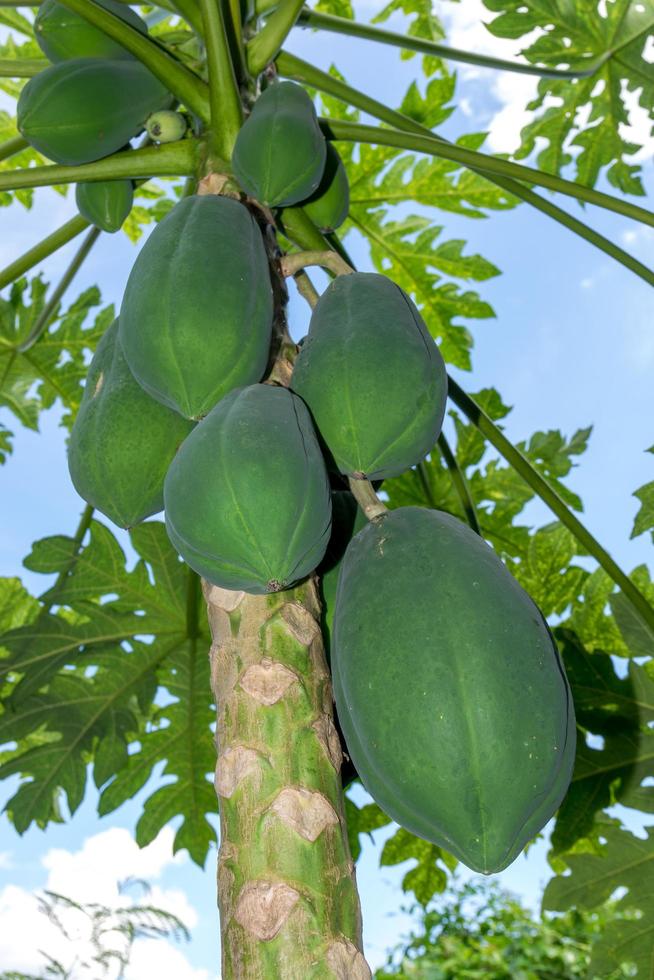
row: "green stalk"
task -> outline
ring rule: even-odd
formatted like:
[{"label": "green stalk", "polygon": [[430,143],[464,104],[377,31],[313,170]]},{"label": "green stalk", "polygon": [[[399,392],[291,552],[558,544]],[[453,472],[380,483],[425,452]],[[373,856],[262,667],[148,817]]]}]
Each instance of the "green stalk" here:
[{"label": "green stalk", "polygon": [[33,77],[51,64],[45,59],[38,58],[30,59],[20,59],[0,59],[0,77],[19,78]]},{"label": "green stalk", "polygon": [[450,160],[472,169],[514,178],[539,185],[654,227],[654,213],[589,187],[577,184],[554,175],[438,140],[433,136],[420,136],[389,129],[330,119],[320,119],[328,139],[358,142],[396,147]]},{"label": "green stalk", "polygon": [[[351,87],[343,82],[286,52],[281,52],[275,61],[281,74],[319,89],[381,120],[398,129],[435,138],[444,142],[448,142],[412,119]],[[547,215],[626,267],[650,284],[654,286],[654,272],[611,241],[551,202],[541,197],[523,184],[510,178],[486,173],[478,166],[473,171],[538,210]]]},{"label": "green stalk", "polygon": [[90,223],[79,214],[30,249],[0,272],[0,290],[8,285],[72,240],[83,231],[88,228]]},{"label": "green stalk", "polygon": [[200,6],[203,18],[209,82],[209,97],[212,140],[219,155],[224,159],[230,159],[235,140],[243,120],[243,112],[219,0],[200,0]]},{"label": "green stalk", "polygon": [[29,145],[28,141],[18,134],[17,136],[11,138],[0,145],[0,161],[4,160],[27,148]]},{"label": "green stalk", "polygon": [[555,79],[571,79],[592,77],[610,57],[611,52],[606,52],[583,68],[555,69],[510,61],[461,50],[407,34],[396,33],[367,24],[305,8],[298,17],[298,26],[314,28],[373,41],[428,55],[487,68],[503,70],[523,74]]},{"label": "green stalk", "polygon": [[56,601],[58,593],[74,566],[82,546],[83,540],[90,526],[95,509],[88,503],[83,511],[73,539],[73,545],[69,559],[59,572],[54,583],[41,598],[45,601],[39,615],[44,615],[48,613]]},{"label": "green stalk", "polygon": [[[476,510],[465,475],[461,469],[445,435],[442,431],[438,438],[438,446],[451,477],[453,485],[459,498],[468,522],[472,530],[481,536],[481,531]],[[419,465],[424,468],[424,462]]]},{"label": "green stalk", "polygon": [[284,235],[297,244],[303,249],[309,251],[325,251],[331,248],[330,244],[310,218],[301,207],[290,207],[282,209],[280,221]]},{"label": "green stalk", "polygon": [[517,472],[585,549],[598,563],[618,586],[650,629],[654,629],[654,609],[643,594],[622,570],[595,538],[568,508],[558,494],[538,472],[520,451],[509,441],[483,410],[452,378],[448,376],[448,394],[456,405]]},{"label": "green stalk", "polygon": [[221,919],[223,980],[263,980],[267,978],[331,978],[370,980],[371,974],[362,953],[360,909],[349,846],[340,773],[342,754],[333,718],[331,684],[319,625],[320,605],[314,580],[289,591],[263,597],[228,591],[203,583],[213,641],[210,653],[211,677],[217,713],[216,741],[218,752],[215,783],[220,805],[220,839],[218,885]]},{"label": "green stalk", "polygon": [[51,165],[0,172],[0,191],[34,187],[50,186],[81,181],[91,181],[122,178],[147,179],[157,176],[180,176],[193,174],[196,166],[200,144],[192,139],[184,139],[179,142],[124,151],[91,163],[77,166]]},{"label": "green stalk", "polygon": [[56,311],[63,296],[101,233],[100,228],[92,227],[51,296],[32,328],[26,339],[18,347],[19,353],[25,353],[36,344],[40,337],[47,329]]},{"label": "green stalk", "polygon": [[206,83],[173,57],[162,47],[149,37],[145,36],[118,17],[89,0],[60,0],[67,8],[78,14],[119,43],[138,59],[183,103],[205,123],[209,123],[209,103]]},{"label": "green stalk", "polygon": [[256,77],[266,66],[270,62],[275,59],[288,35],[295,24],[302,8],[303,0],[281,0],[276,9],[266,21],[265,26],[247,45],[247,61],[250,73]]},{"label": "green stalk", "polygon": [[170,6],[173,6],[183,18],[192,28],[198,36],[202,36],[203,28],[202,16],[196,0],[175,0]]}]

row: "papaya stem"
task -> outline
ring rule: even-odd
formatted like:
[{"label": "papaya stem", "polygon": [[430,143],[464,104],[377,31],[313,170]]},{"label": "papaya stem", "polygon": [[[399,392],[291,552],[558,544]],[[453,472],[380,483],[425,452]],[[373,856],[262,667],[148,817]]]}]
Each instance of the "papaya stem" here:
[{"label": "papaya stem", "polygon": [[[276,60],[277,68],[282,75],[308,84],[337,98],[398,129],[434,138],[447,143],[444,138],[399,112],[390,108],[341,81],[287,52],[281,52]],[[654,284],[654,272],[609,240],[553,203],[541,197],[523,184],[511,178],[487,173],[481,165],[470,169],[524,202],[550,217],[611,257],[650,284]]]},{"label": "papaya stem", "polygon": [[378,497],[371,483],[366,478],[358,478],[348,477],[348,482],[350,490],[357,501],[367,519],[370,521],[375,519],[386,513],[388,509],[384,503]]},{"label": "papaya stem", "polygon": [[175,0],[171,5],[175,9],[191,27],[200,38],[203,33],[203,27],[202,16],[195,0]]},{"label": "papaya stem", "polygon": [[408,34],[401,34],[349,19],[304,8],[298,17],[297,26],[313,28],[369,40],[444,59],[466,63],[486,68],[503,70],[516,73],[555,79],[572,79],[592,77],[610,57],[612,52],[608,51],[579,68],[560,69],[541,67],[534,65],[500,59],[451,47]]},{"label": "papaya stem", "polygon": [[261,31],[250,40],[247,46],[247,62],[250,73],[255,77],[276,57],[288,35],[294,26],[302,8],[303,0],[282,0],[268,19]]},{"label": "papaya stem", "polygon": [[219,0],[199,0],[204,26],[209,84],[209,96],[212,142],[216,150],[223,159],[230,160],[235,140],[243,120],[243,111],[225,28],[222,11]]},{"label": "papaya stem", "polygon": [[28,141],[18,134],[17,136],[11,138],[0,145],[0,161],[4,160],[27,148],[29,145]]},{"label": "papaya stem", "polygon": [[64,294],[101,233],[100,228],[92,227],[48,301],[33,326],[27,338],[17,348],[19,353],[25,353],[34,346],[49,325]]},{"label": "papaya stem", "polygon": [[210,652],[210,667],[217,717],[216,734],[217,756],[215,783],[220,813],[218,884],[222,942],[222,980],[326,977],[372,980],[362,952],[361,919],[354,869],[349,847],[341,778],[342,752],[334,722],[331,685],[319,624],[320,608],[315,581],[310,580],[291,590],[260,597],[203,584],[213,642]]},{"label": "papaya stem", "polygon": [[298,292],[307,302],[311,309],[314,309],[319,299],[319,294],[305,270],[300,270],[294,274],[294,279]]},{"label": "papaya stem", "polygon": [[149,37],[144,35],[112,13],[89,0],[60,0],[66,7],[100,29],[111,38],[116,41],[137,58],[183,103],[205,123],[209,122],[210,115],[207,85],[204,81],[179,62],[160,45]]},{"label": "papaya stem", "polygon": [[24,78],[33,77],[49,66],[50,62],[48,60],[40,58],[33,59],[0,59],[0,77],[19,78]]},{"label": "papaya stem", "polygon": [[91,225],[85,218],[78,214],[30,249],[0,272],[0,289],[4,288],[65,245]]},{"label": "papaya stem", "polygon": [[40,597],[45,600],[40,612],[41,615],[46,615],[56,602],[58,593],[74,566],[82,546],[83,541],[92,521],[94,510],[93,505],[87,504],[82,513],[72,541],[72,547],[70,557],[58,574],[54,584]]},{"label": "papaya stem", "polygon": [[282,273],[284,277],[294,276],[298,271],[311,266],[319,266],[330,271],[336,276],[351,274],[354,270],[341,257],[337,252],[330,250],[323,251],[304,251],[286,254],[281,260],[280,264]]},{"label": "papaya stem", "polygon": [[524,456],[506,437],[483,410],[452,378],[448,376],[448,395],[457,406],[535,492],[584,548],[598,563],[622,591],[633,607],[650,629],[654,629],[654,609],[643,594],[622,570],[590,532],[569,509],[557,493]]},{"label": "papaya stem", "polygon": [[[458,495],[468,522],[472,530],[481,536],[481,530],[478,519],[477,514],[468,483],[452,449],[445,435],[441,432],[437,441],[438,446],[451,477],[453,485]],[[419,467],[424,469],[424,462],[420,462]]]},{"label": "papaya stem", "polygon": [[178,142],[122,151],[94,162],[77,166],[47,165],[0,172],[0,191],[34,187],[50,186],[67,183],[125,178],[146,179],[157,176],[185,176],[194,174],[200,145],[195,139],[185,139]]},{"label": "papaya stem", "polygon": [[607,194],[542,171],[527,167],[496,157],[476,152],[455,144],[446,143],[431,136],[419,136],[392,129],[387,129],[338,120],[321,118],[320,122],[328,139],[388,146],[409,150],[454,161],[470,169],[478,168],[488,172],[516,178],[536,184],[633,219],[654,228],[654,213]]},{"label": "papaya stem", "polygon": [[285,236],[305,250],[322,252],[330,250],[330,244],[312,220],[301,207],[283,208],[278,222]]}]

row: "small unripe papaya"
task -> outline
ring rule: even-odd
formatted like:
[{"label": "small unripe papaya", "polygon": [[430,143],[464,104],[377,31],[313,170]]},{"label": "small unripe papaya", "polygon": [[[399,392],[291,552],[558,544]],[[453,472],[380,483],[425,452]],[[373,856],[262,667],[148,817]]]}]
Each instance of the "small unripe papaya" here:
[{"label": "small unripe papaya", "polygon": [[118,336],[118,325],[115,321],[102,338],[91,361],[81,404],[71,432],[68,450],[68,463],[73,485],[82,498],[99,510],[121,528],[131,527],[163,509],[163,482],[168,467],[178,448],[194,426],[147,395],[132,376],[123,355]]},{"label": "small unripe papaya", "polygon": [[121,340],[128,363],[138,381],[152,396],[189,418],[201,418],[233,388],[261,380],[269,355],[273,315],[272,288],[263,237],[250,211],[238,201],[215,195],[195,195],[182,199],[153,231],[137,257],[127,283],[120,313]]},{"label": "small unripe papaya", "polygon": [[136,60],[104,60],[92,58],[77,58],[52,65],[29,80],[21,92],[17,106],[17,124],[20,132],[34,148],[56,163],[67,165],[78,165],[95,161],[120,149],[142,130],[147,119],[153,112],[170,104],[171,95],[152,73]]},{"label": "small unripe papaya", "polygon": [[234,174],[247,194],[269,207],[288,206],[305,200],[317,189],[324,171],[326,156],[326,141],[320,129],[312,100],[302,87],[292,82],[285,81],[272,83],[257,100],[251,114],[238,133],[232,157]]},{"label": "small unripe papaya", "polygon": [[106,232],[113,233],[119,231],[132,208],[133,202],[133,184],[131,180],[114,180],[112,181],[82,182],[76,185],[76,202],[80,214],[97,227]]},{"label": "small unripe papaya", "polygon": [[328,143],[325,170],[319,186],[312,196],[302,204],[303,209],[322,232],[327,233],[334,231],[345,221],[349,208],[349,184],[345,168],[339,155],[331,143]]},{"label": "small unripe papaya", "polygon": [[187,129],[187,121],[183,114],[172,110],[162,110],[151,115],[146,122],[146,131],[149,137],[154,141],[160,143],[166,143],[178,141],[183,137]]},{"label": "small unripe papaya", "polygon": [[323,557],[330,536],[331,512],[329,481],[310,417],[302,401],[285,388],[261,383],[232,391],[199,423],[170,466],[164,485],[166,524],[170,540],[187,563],[210,582],[227,589],[259,594],[284,590],[311,573]]},{"label": "small unripe papaya", "polygon": [[337,277],[323,293],[312,314],[309,331],[294,367],[291,386],[308,405],[320,434],[340,472],[350,476],[383,479],[399,475],[427,455],[437,440],[444,415],[447,390],[447,377],[444,362],[415,305],[402,289],[385,276],[368,273],[356,273]]},{"label": "small unripe papaya", "polygon": [[[82,57],[90,57],[114,60],[133,57],[127,50],[95,26],[57,0],[44,0],[38,10],[34,23],[34,35],[39,46],[51,63]],[[148,34],[147,23],[125,3],[114,0],[94,0],[94,2],[143,34]]]},{"label": "small unripe papaya", "polygon": [[569,786],[575,757],[575,717],[571,693],[554,639],[537,607],[484,540],[456,518],[434,510],[409,507],[391,511],[369,523],[352,538],[342,562],[338,581],[331,649],[331,663],[335,700],[347,748],[365,787],[384,811],[407,830],[449,851],[471,869],[487,874],[503,870],[554,814]]}]

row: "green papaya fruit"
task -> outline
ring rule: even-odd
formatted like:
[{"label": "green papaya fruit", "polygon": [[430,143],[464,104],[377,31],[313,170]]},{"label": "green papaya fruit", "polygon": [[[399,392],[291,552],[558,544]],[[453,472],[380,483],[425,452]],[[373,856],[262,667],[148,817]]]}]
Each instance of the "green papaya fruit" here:
[{"label": "green papaya fruit", "polygon": [[52,65],[29,80],[22,90],[17,105],[17,123],[19,131],[32,146],[54,162],[66,165],[79,165],[97,160],[120,149],[142,130],[146,120],[153,112],[170,104],[172,96],[151,72],[136,60],[105,60],[90,58],[77,58]]},{"label": "green papaya fruit", "polygon": [[113,233],[119,231],[132,208],[133,202],[133,184],[131,180],[102,181],[78,183],[76,187],[76,201],[79,212],[89,221],[97,227],[106,232]]},{"label": "green papaya fruit", "polygon": [[68,463],[73,485],[82,498],[99,510],[120,527],[130,527],[163,509],[163,484],[166,471],[179,446],[193,428],[192,424],[148,396],[133,378],[123,355],[118,336],[118,322],[114,322],[101,339],[90,365],[81,405],[73,426],[68,447]]},{"label": "green papaya fruit", "polygon": [[291,387],[308,405],[320,434],[340,472],[356,477],[364,475],[369,479],[382,479],[397,476],[421,460],[433,447],[441,430],[447,394],[447,378],[444,362],[415,305],[401,288],[384,276],[370,273],[356,273],[337,277],[322,295],[312,314],[309,331],[295,364]]},{"label": "green papaya fruit", "polygon": [[239,388],[223,398],[187,439],[169,469],[164,486],[166,524],[170,540],[187,563],[210,582],[227,589],[260,594],[284,590],[311,573],[323,557],[330,535],[331,509],[328,477],[308,412],[300,400],[285,388],[262,384]]},{"label": "green papaya fruit", "polygon": [[302,204],[303,209],[322,232],[327,233],[334,231],[345,221],[349,208],[349,184],[345,168],[339,155],[331,143],[328,143],[325,168],[323,176],[317,189],[311,197]]},{"label": "green papaya fruit", "polygon": [[247,194],[269,207],[287,206],[301,202],[310,196],[318,187],[325,168],[326,154],[326,141],[320,129],[312,100],[302,87],[292,82],[284,81],[271,84],[257,100],[251,114],[238,133],[232,156],[232,167],[236,177]]},{"label": "green papaya fruit", "polygon": [[353,495],[349,491],[332,490],[332,530],[325,556],[318,569],[321,601],[321,623],[326,652],[329,659],[338,577],[342,560],[350,541],[354,535],[366,525],[367,519],[359,507]]},{"label": "green papaya fruit", "polygon": [[390,512],[371,522],[352,539],[342,563],[338,582],[331,659],[336,705],[347,748],[366,788],[388,815],[411,832],[446,849],[473,870],[489,874],[504,869],[554,814],[569,785],[575,756],[575,719],[571,694],[555,642],[538,608],[483,539],[449,514],[409,506]]},{"label": "green papaya fruit", "polygon": [[[57,0],[44,0],[38,10],[34,23],[34,31],[36,40],[46,57],[52,62],[56,62],[83,57],[101,58],[109,60],[131,58],[133,57],[127,50],[95,26]],[[147,23],[126,4],[113,0],[94,0],[97,4],[143,34],[148,34]]]},{"label": "green papaya fruit", "polygon": [[268,361],[273,317],[272,287],[265,248],[259,227],[248,209],[233,199],[212,195],[184,197],[156,227],[141,250],[129,276],[121,308],[120,323],[121,340],[128,363],[139,383],[154,397],[188,417],[201,418],[232,389],[261,380]]}]

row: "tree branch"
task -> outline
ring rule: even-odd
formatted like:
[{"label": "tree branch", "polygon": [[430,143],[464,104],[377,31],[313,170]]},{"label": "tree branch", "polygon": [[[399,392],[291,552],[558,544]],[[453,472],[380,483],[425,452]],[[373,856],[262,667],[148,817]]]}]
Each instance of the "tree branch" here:
[{"label": "tree branch", "polygon": [[247,62],[250,73],[254,76],[258,75],[277,55],[291,30],[295,24],[301,11],[303,0],[282,0],[274,11],[268,18],[263,29],[247,44]]},{"label": "tree branch", "polygon": [[218,0],[200,0],[200,4],[204,26],[209,84],[209,98],[211,122],[212,143],[222,159],[230,159],[235,140],[243,120],[243,112],[225,29],[222,12]]},{"label": "tree branch", "polygon": [[433,135],[427,136],[414,135],[396,130],[370,126],[333,119],[321,118],[320,122],[327,137],[331,139],[396,147],[450,160],[472,169],[511,177],[539,185],[654,227],[654,213],[602,192],[564,179],[554,175],[436,139]]},{"label": "tree branch", "polygon": [[298,26],[314,28],[377,42],[436,57],[470,64],[486,68],[503,70],[523,74],[555,79],[571,79],[592,77],[610,57],[611,52],[606,52],[600,57],[594,59],[582,68],[554,69],[500,59],[451,47],[408,34],[401,34],[378,28],[372,25],[304,8],[298,18]]},{"label": "tree branch", "polygon": [[22,255],[0,272],[0,290],[13,282],[43,260],[51,255],[89,227],[90,223],[80,215],[77,215]]},{"label": "tree branch", "polygon": [[179,142],[123,151],[94,162],[77,166],[49,165],[0,172],[0,191],[32,187],[41,187],[75,182],[125,178],[146,179],[156,176],[181,176],[193,174],[199,157],[200,143],[193,139],[184,139]]},{"label": "tree branch", "polygon": [[[446,143],[444,139],[412,119],[351,87],[343,82],[286,52],[281,52],[275,62],[281,74],[319,89],[401,130],[435,138]],[[541,197],[523,184],[511,178],[487,173],[480,166],[469,169],[553,219],[608,255],[650,284],[654,284],[654,272],[618,246],[553,203]]]},{"label": "tree branch", "polygon": [[18,353],[25,353],[36,344],[40,337],[48,327],[55,312],[64,294],[101,233],[100,228],[92,227],[51,296],[32,328],[27,338],[18,347]]}]

